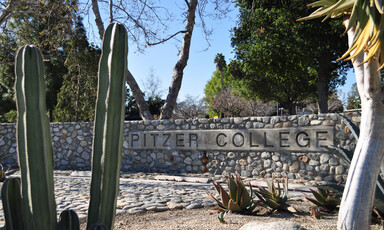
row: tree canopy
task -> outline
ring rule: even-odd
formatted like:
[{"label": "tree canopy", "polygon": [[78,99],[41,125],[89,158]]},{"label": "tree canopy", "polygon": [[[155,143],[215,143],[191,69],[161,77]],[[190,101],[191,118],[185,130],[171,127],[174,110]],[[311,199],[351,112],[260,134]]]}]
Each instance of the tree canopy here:
[{"label": "tree canopy", "polygon": [[[263,0],[259,1],[245,0],[237,0],[237,5],[240,9],[239,26],[233,29],[232,44],[235,50],[235,59],[230,65],[236,78],[245,79],[248,85],[259,98],[266,100],[276,100],[292,114],[294,113],[294,103],[316,93],[319,100],[325,95],[325,103],[329,93],[333,91],[338,84],[343,83],[345,76],[345,63],[335,60],[341,56],[347,46],[345,42],[341,37],[341,23],[335,21],[329,22],[314,21],[310,23],[296,22],[297,19],[309,13],[304,0]],[[326,31],[321,34],[317,31]]]}]

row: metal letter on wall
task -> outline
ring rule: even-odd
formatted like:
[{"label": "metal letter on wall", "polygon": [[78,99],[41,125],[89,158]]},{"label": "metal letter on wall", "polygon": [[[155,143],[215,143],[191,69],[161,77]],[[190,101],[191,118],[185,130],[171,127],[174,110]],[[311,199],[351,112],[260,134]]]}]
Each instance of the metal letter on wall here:
[{"label": "metal letter on wall", "polygon": [[247,150],[252,151],[279,151],[302,152],[316,152],[327,151],[325,147],[334,145],[334,127],[328,126],[317,126],[315,127],[301,127],[279,128],[263,129],[207,130],[185,130],[149,131],[130,131],[126,140],[128,143],[128,149],[135,150],[157,149],[160,150],[196,150],[243,151]]}]

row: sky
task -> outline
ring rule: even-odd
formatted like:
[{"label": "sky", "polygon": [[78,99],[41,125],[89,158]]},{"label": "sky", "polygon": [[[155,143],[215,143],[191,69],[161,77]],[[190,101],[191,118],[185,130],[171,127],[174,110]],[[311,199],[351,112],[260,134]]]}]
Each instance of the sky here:
[{"label": "sky", "polygon": [[[206,20],[207,27],[214,30],[209,39],[210,46],[209,47],[200,27],[195,26],[192,36],[190,55],[187,66],[184,70],[184,74],[181,88],[179,94],[178,101],[183,101],[187,95],[200,98],[204,98],[204,88],[216,69],[216,65],[214,63],[214,59],[217,53],[223,53],[228,64],[233,57],[230,36],[230,31],[236,24],[238,10],[234,6],[226,18],[219,20]],[[162,83],[159,91],[164,91],[163,98],[165,98],[172,80],[172,76],[173,68],[177,62],[178,58],[178,49],[176,45],[181,46],[181,42],[173,40],[166,42],[166,43],[146,48],[143,53],[139,53],[134,45],[129,45],[128,58],[128,68],[142,89],[145,80],[152,71],[153,75]],[[88,11],[91,13],[84,18],[85,24],[88,29],[88,37],[97,44],[99,43],[97,31],[94,21],[92,11]],[[175,12],[181,12],[180,8],[175,4],[171,4],[175,1],[168,0],[166,7]],[[179,23],[174,29],[173,33],[185,28],[185,23]],[[181,40],[183,35],[181,33],[177,38]],[[105,12],[103,17],[107,18]]]},{"label": "sky", "polygon": [[[237,21],[238,9],[232,6],[232,11],[223,20],[206,20],[207,27],[213,29],[213,32],[209,38],[210,45],[209,47],[200,27],[195,26],[192,37],[190,55],[187,66],[184,70],[183,82],[179,94],[178,101],[183,101],[187,95],[199,98],[204,98],[204,88],[216,69],[216,65],[214,63],[214,59],[217,53],[222,53],[225,57],[227,63],[234,58],[233,50],[231,46],[231,29],[236,26]],[[131,72],[142,89],[146,79],[152,72],[155,78],[160,80],[161,83],[159,91],[163,91],[163,98],[165,98],[172,79],[172,71],[178,59],[178,50],[177,45],[180,46],[181,42],[171,40],[163,44],[146,48],[143,53],[137,52],[135,45],[130,45],[128,57],[128,68]],[[88,36],[92,41],[92,38],[98,38],[96,26],[95,27],[92,11],[88,11],[91,13],[84,19],[89,32]],[[347,77],[346,84],[338,88],[338,93],[342,92],[346,95],[350,90],[352,85],[355,81],[353,70],[350,70]],[[172,12],[181,12],[179,7],[174,3],[178,1],[167,0],[166,7]],[[169,29],[175,32],[184,28],[185,23],[181,23]],[[108,18],[107,13],[102,13],[104,18]],[[182,40],[182,33],[177,38]],[[96,39],[96,44],[101,42]]]}]

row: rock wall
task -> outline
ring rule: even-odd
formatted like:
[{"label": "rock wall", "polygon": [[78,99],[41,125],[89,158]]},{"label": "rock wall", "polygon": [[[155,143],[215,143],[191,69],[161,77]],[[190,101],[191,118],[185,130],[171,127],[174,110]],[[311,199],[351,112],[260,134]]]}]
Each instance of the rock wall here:
[{"label": "rock wall", "polygon": [[[346,176],[348,167],[345,162],[327,151],[324,147],[331,145],[353,150],[356,143],[353,136],[337,114],[321,115],[229,118],[213,119],[131,121],[125,123],[122,170],[127,171],[181,173],[205,173],[226,175],[230,173],[237,173],[245,177],[278,178],[287,176],[291,179],[310,181],[338,181]],[[54,153],[55,168],[63,170],[89,170],[91,163],[91,155],[93,123],[51,123],[51,130]],[[17,164],[16,147],[15,124],[0,124],[0,163],[7,165]]]}]

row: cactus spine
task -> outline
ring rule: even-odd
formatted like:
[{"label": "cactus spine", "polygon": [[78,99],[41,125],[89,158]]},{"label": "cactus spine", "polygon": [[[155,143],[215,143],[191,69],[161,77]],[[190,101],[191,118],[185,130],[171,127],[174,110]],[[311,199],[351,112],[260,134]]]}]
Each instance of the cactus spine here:
[{"label": "cactus spine", "polygon": [[26,222],[25,229],[56,229],[57,225],[56,214],[56,206],[54,196],[53,171],[53,157],[48,117],[46,109],[45,94],[44,67],[41,53],[38,48],[32,45],[27,45],[19,49],[16,60],[16,93],[18,116],[17,136],[18,140],[18,154],[22,177],[21,181],[24,217]]},{"label": "cactus spine", "polygon": [[125,91],[125,79],[127,67],[127,53],[128,49],[126,28],[121,24],[115,23],[109,25],[106,30],[103,41],[102,54],[99,65],[99,72],[98,93],[96,105],[96,112],[94,130],[91,191],[87,226],[89,229],[92,225],[101,224],[105,225],[108,229],[112,229],[115,217],[117,196],[119,191],[119,181],[122,156],[122,144],[124,117]]}]

